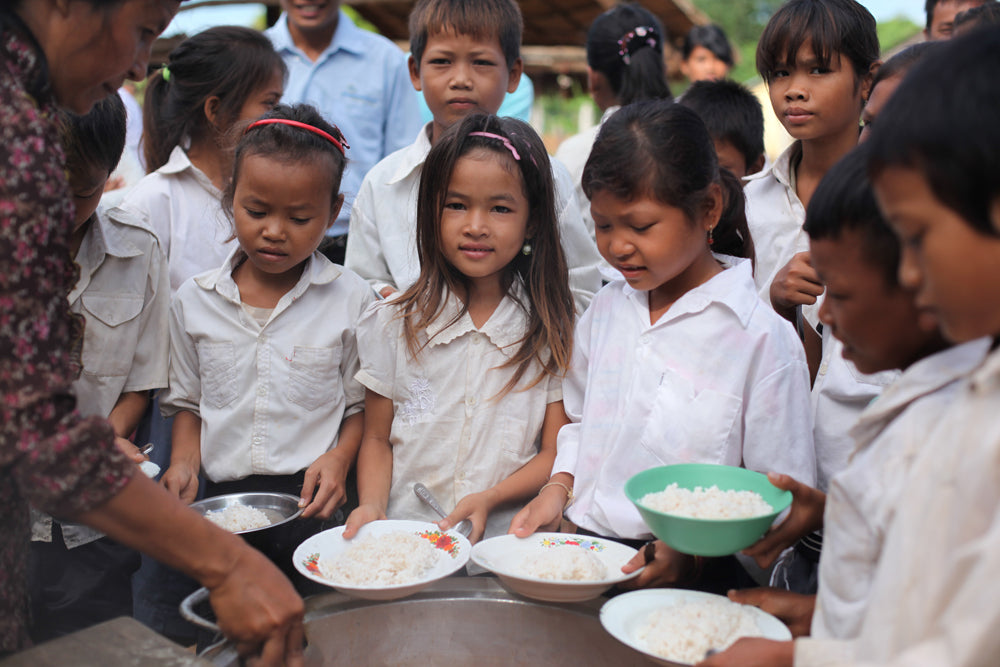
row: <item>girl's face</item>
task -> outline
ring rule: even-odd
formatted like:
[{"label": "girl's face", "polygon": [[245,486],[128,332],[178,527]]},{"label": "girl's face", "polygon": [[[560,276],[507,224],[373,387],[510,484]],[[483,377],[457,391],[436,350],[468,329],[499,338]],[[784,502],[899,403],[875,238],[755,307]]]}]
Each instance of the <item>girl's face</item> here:
[{"label": "girl's face", "polygon": [[304,161],[292,162],[277,160],[268,156],[251,154],[243,158],[238,179],[234,189],[233,213],[236,236],[254,271],[264,282],[274,282],[300,270],[300,266],[316,249],[339,212],[341,199],[334,205],[329,197],[331,176],[328,169],[319,168],[318,163]]},{"label": "girl's face", "polygon": [[487,149],[475,149],[459,158],[453,169],[440,221],[440,239],[442,252],[447,261],[468,278],[474,287],[482,289],[494,289],[500,285],[505,269],[523,248],[527,234],[530,208],[520,173],[512,158]]},{"label": "girl's face", "polygon": [[268,82],[253,92],[245,102],[240,111],[237,122],[250,122],[259,118],[273,109],[279,102],[283,93],[283,78],[280,71],[276,69]]},{"label": "girl's face", "polygon": [[600,253],[625,279],[635,290],[660,292],[672,302],[678,296],[707,280],[718,267],[711,254],[707,241],[707,232],[717,224],[721,208],[721,191],[713,185],[711,205],[698,220],[691,221],[682,210],[648,197],[623,200],[604,190],[595,191],[591,200],[591,212],[595,222],[596,240]]},{"label": "girl's face", "polygon": [[[900,239],[902,250],[899,279],[902,286],[915,290],[917,307],[933,315],[940,323],[945,336],[954,342],[963,342],[983,336],[1000,336],[1000,238],[979,233],[967,221],[937,198],[920,170],[906,167],[886,167],[873,182],[876,198],[885,217]],[[991,207],[993,228],[1000,232],[1000,197]]]},{"label": "girl's face", "polygon": [[726,62],[719,58],[709,48],[699,45],[693,48],[689,57],[681,62],[681,72],[692,83],[704,80],[713,81],[724,79],[730,70]]},{"label": "girl's face", "polygon": [[61,105],[77,114],[86,114],[95,102],[116,92],[126,79],[142,80],[145,76],[153,41],[167,26],[179,7],[179,0],[126,0],[109,8],[95,8],[88,0],[71,0],[52,9],[47,33],[39,35],[48,62],[52,86],[56,98]]}]

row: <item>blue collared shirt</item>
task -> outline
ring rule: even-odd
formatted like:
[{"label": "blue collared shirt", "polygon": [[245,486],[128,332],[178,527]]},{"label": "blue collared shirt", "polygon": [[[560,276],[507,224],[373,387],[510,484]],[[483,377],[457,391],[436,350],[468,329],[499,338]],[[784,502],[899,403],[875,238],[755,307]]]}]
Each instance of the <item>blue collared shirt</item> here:
[{"label": "blue collared shirt", "polygon": [[365,175],[379,160],[410,143],[421,127],[420,117],[409,76],[405,54],[388,39],[357,27],[345,13],[341,10],[336,30],[330,44],[314,63],[293,42],[284,13],[273,27],[265,32],[285,62],[289,73],[282,101],[289,104],[309,103],[340,128],[351,148],[347,152],[348,164],[340,187],[346,202],[329,234],[337,236],[347,232],[351,206]]}]

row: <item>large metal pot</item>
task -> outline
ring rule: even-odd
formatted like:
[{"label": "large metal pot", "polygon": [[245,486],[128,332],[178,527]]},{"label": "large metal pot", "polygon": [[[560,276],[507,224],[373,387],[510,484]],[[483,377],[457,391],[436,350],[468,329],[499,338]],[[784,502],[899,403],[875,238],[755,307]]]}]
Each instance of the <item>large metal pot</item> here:
[{"label": "large metal pot", "polygon": [[[306,630],[309,641],[305,663],[310,667],[338,665],[446,666],[571,665],[649,665],[649,659],[616,641],[601,626],[598,615],[603,598],[585,603],[567,604],[544,603],[522,598],[503,589],[494,577],[453,577],[439,582],[411,597],[387,602],[357,600],[336,592],[312,596],[306,600]],[[240,664],[234,647],[229,641],[208,648],[200,655],[215,664],[235,667]]]}]

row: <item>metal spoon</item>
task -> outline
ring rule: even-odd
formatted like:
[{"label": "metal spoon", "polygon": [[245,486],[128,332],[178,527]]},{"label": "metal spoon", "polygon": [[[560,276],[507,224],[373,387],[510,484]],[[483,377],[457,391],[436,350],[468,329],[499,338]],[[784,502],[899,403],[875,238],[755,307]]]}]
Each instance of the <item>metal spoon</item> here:
[{"label": "metal spoon", "polygon": [[154,443],[148,443],[140,449],[140,453],[147,456],[153,451],[154,447]]},{"label": "metal spoon", "polygon": [[[414,484],[413,490],[417,496],[442,518],[446,518],[447,514],[440,505],[426,486],[419,482]],[[464,519],[452,528],[467,538],[472,529],[472,523],[468,519]]]}]

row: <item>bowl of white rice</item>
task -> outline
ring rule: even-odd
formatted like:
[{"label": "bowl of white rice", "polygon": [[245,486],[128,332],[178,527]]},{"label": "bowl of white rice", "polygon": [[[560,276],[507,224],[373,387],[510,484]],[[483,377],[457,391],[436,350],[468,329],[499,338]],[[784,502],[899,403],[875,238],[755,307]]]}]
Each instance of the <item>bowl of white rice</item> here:
[{"label": "bowl of white rice", "polygon": [[673,666],[694,664],[704,659],[708,650],[723,651],[742,637],[760,637],[782,641],[792,639],[789,629],[779,620],[756,607],[735,603],[722,596],[678,589],[645,589],[626,593],[611,599],[603,605],[600,614],[601,623],[608,632],[620,642],[647,655],[660,664]]},{"label": "bowl of white rice", "polygon": [[321,532],[306,540],[295,550],[293,561],[296,568],[303,576],[353,597],[374,600],[389,600],[408,596],[464,567],[470,557],[471,545],[465,537],[455,531],[441,531],[436,524],[418,521],[382,520],[365,524],[352,540],[343,539],[344,525]]},{"label": "bowl of white rice", "polygon": [[622,573],[621,568],[636,554],[636,550],[612,540],[566,533],[536,533],[528,538],[519,538],[513,535],[502,535],[478,542],[472,549],[472,562],[494,573],[509,590],[529,598],[554,602],[580,602],[598,597],[613,585],[638,576],[642,568],[631,574]]},{"label": "bowl of white rice", "polygon": [[688,554],[711,557],[731,555],[755,543],[767,530],[778,515],[791,504],[791,493],[773,486],[764,474],[738,467],[710,464],[689,463],[657,467],[635,474],[625,485],[625,494],[635,506],[652,534],[676,550]]},{"label": "bowl of white rice", "polygon": [[190,507],[223,529],[238,534],[248,534],[276,527],[291,522],[300,516],[303,510],[298,506],[299,498],[290,494],[273,492],[249,492],[223,495],[208,498],[192,503]]}]

